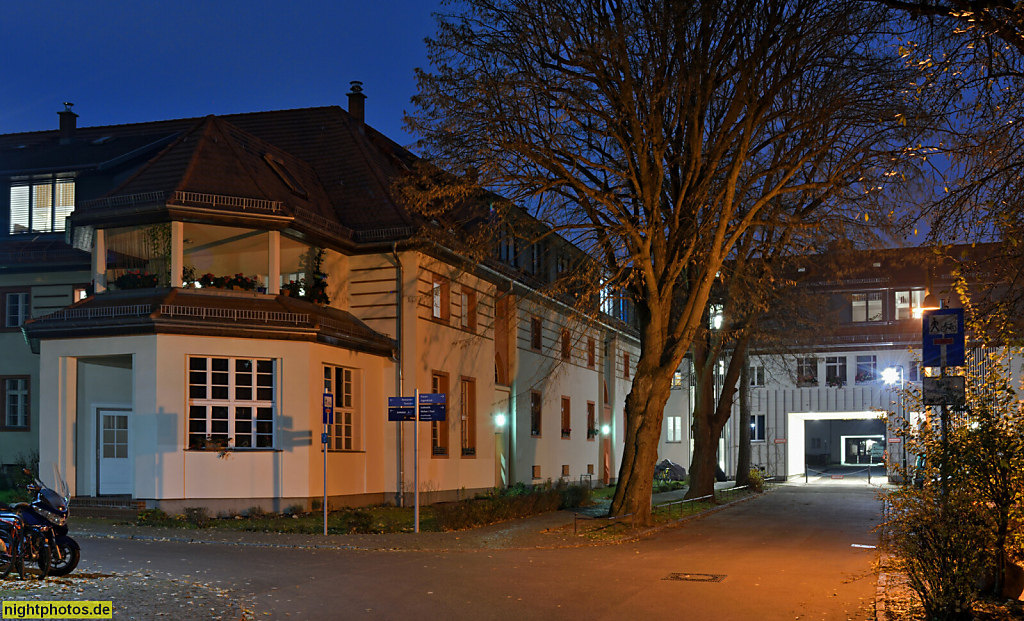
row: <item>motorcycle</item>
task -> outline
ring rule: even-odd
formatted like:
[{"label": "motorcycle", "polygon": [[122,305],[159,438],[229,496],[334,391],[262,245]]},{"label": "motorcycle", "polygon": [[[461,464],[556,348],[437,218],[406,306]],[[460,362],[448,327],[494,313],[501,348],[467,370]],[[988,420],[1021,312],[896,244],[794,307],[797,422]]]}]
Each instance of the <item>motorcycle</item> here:
[{"label": "motorcycle", "polygon": [[[20,571],[24,577],[24,561],[35,561],[44,577],[48,575],[63,576],[72,572],[77,566],[80,560],[80,547],[74,539],[68,536],[67,518],[69,513],[67,503],[69,499],[68,488],[59,473],[55,472],[56,483],[62,490],[61,495],[47,486],[27,469],[23,473],[33,477],[33,482],[26,486],[34,498],[31,502],[17,503],[11,508],[16,515],[25,525],[22,542]],[[5,516],[0,513],[0,520]]]}]

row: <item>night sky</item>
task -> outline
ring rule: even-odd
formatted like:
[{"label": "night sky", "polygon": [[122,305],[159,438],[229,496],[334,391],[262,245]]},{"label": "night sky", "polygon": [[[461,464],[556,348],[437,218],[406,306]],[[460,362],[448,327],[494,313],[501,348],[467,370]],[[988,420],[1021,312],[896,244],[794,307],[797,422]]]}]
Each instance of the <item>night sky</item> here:
[{"label": "night sky", "polygon": [[410,98],[415,92],[414,68],[427,66],[424,38],[434,33],[433,11],[440,10],[440,0],[330,1],[299,0],[117,1],[7,0],[0,9],[4,32],[0,39],[3,87],[0,91],[0,133],[55,129],[64,101],[74,102],[79,126],[107,125],[199,116],[334,105],[346,108],[350,80],[364,82],[367,123],[404,145],[413,141],[402,129],[402,112],[411,109]]}]

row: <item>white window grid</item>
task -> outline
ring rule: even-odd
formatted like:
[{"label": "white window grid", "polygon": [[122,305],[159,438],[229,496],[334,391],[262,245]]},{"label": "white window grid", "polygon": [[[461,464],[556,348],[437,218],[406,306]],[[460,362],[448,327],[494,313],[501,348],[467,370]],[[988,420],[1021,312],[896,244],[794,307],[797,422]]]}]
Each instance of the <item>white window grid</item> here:
[{"label": "white window grid", "polygon": [[270,449],[274,447],[274,416],[275,372],[273,359],[190,356],[188,360],[189,404],[188,448],[196,450],[213,449]]},{"label": "white window grid", "polygon": [[751,414],[750,419],[751,432],[750,436],[752,442],[763,442],[766,438],[766,415],[755,413],[756,414]]},{"label": "white window grid", "polygon": [[682,417],[676,416],[668,416],[666,418],[668,426],[666,442],[671,443],[678,443],[682,441]]},{"label": "white window grid", "polygon": [[29,299],[29,292],[14,292],[6,294],[5,307],[5,327],[12,328],[21,326],[26,321],[30,318]]},{"label": "white window grid", "polygon": [[65,219],[73,213],[75,202],[75,191],[74,180],[70,178],[50,178],[30,181],[20,181],[12,183],[10,191],[9,234],[30,234],[60,232],[65,231]]},{"label": "white window grid", "polygon": [[324,391],[334,395],[334,424],[329,426],[328,449],[336,451],[359,451],[361,447],[360,435],[361,429],[357,394],[358,382],[358,371],[354,369],[331,365],[324,365]]},{"label": "white window grid", "polygon": [[9,428],[21,428],[28,427],[29,419],[28,378],[7,378],[5,382],[4,390],[5,398],[5,425]]},{"label": "white window grid", "polygon": [[882,304],[883,300],[881,292],[870,292],[868,293],[853,294],[852,299],[852,321],[856,323],[881,321],[883,318],[883,311]]}]

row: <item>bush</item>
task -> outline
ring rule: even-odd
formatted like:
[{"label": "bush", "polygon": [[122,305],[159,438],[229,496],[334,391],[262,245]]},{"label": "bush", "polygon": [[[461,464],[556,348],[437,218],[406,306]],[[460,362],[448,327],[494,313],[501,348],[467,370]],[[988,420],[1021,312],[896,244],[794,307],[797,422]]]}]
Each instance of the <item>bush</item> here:
[{"label": "bush", "polygon": [[749,473],[749,483],[750,489],[756,493],[763,493],[765,480],[764,474],[760,469],[752,468]]},{"label": "bush", "polygon": [[164,525],[170,520],[169,516],[162,510],[158,509],[145,509],[138,512],[136,522],[140,525]]},{"label": "bush", "polygon": [[185,507],[184,511],[185,519],[188,523],[199,528],[202,528],[209,525],[210,517],[206,508],[204,507]]},{"label": "bush", "polygon": [[907,575],[909,584],[919,597],[929,621],[954,621],[973,619],[972,606],[977,594],[978,585],[984,574],[990,548],[988,525],[979,505],[967,497],[951,490],[945,500],[937,490],[905,488],[889,495],[893,508],[889,519],[883,526],[886,541],[897,556],[900,568]]}]

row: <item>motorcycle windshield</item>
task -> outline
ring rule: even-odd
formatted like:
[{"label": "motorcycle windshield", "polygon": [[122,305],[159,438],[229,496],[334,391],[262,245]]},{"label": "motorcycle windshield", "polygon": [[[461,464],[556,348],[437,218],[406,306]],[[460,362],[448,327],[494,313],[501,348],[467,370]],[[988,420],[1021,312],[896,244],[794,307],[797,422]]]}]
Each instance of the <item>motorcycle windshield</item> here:
[{"label": "motorcycle windshield", "polygon": [[56,464],[54,462],[53,467],[53,471],[55,483],[54,487],[59,495],[64,499],[65,503],[70,499],[70,494],[69,487]]},{"label": "motorcycle windshield", "polygon": [[62,514],[66,514],[67,510],[67,505],[63,498],[53,490],[45,487],[40,493],[40,496],[44,502],[52,507],[53,509]]}]

